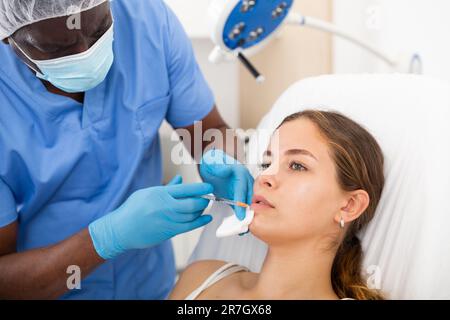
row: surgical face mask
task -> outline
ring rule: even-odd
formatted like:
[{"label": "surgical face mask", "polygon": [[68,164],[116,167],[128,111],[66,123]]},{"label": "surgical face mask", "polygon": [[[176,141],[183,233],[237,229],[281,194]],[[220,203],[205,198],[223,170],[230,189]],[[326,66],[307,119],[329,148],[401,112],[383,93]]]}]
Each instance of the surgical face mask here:
[{"label": "surgical face mask", "polygon": [[111,67],[114,60],[113,46],[112,46],[114,38],[113,33],[113,24],[107,32],[90,48],[86,51],[78,54],[63,57],[49,60],[36,60],[32,59],[11,39],[22,53],[40,69],[42,73],[36,71],[36,76],[51,83],[56,87],[68,93],[84,92],[94,88],[104,81]]}]

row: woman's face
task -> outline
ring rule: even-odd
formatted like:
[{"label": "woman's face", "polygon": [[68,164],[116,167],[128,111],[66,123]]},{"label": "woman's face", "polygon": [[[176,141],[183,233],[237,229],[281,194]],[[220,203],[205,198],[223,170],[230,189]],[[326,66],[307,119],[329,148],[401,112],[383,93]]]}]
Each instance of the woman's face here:
[{"label": "woman's face", "polygon": [[[319,241],[326,236],[331,236],[339,231],[339,221],[341,211],[348,201],[346,194],[338,185],[334,163],[327,142],[313,122],[306,118],[300,118],[280,126],[278,133],[278,140],[275,134],[272,139],[261,167],[261,173],[255,182],[252,208],[255,212],[255,217],[250,227],[250,231],[256,236],[270,245],[275,244],[291,243],[307,240]],[[264,197],[269,204],[259,203]]]}]

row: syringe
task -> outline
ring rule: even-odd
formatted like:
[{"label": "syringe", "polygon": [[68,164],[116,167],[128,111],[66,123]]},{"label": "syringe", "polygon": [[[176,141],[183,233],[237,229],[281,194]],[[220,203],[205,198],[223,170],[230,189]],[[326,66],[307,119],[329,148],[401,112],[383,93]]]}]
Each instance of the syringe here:
[{"label": "syringe", "polygon": [[199,197],[209,200],[225,203],[231,205],[239,206],[240,207],[247,208],[250,206],[247,204],[242,202],[230,200],[223,198],[217,197],[213,195],[204,195]]}]

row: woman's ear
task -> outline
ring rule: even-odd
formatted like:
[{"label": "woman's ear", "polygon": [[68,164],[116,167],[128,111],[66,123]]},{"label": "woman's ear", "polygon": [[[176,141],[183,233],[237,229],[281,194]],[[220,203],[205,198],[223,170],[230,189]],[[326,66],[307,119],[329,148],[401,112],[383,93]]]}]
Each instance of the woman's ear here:
[{"label": "woman's ear", "polygon": [[342,207],[339,214],[335,218],[336,223],[340,223],[341,217],[345,223],[349,223],[357,219],[367,208],[370,202],[370,198],[367,192],[363,190],[357,190],[348,193],[347,201],[344,207]]}]

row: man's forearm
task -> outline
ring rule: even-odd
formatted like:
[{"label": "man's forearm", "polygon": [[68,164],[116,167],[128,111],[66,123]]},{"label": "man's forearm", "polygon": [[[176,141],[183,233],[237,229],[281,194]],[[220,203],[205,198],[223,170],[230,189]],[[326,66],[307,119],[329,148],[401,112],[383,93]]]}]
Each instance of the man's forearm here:
[{"label": "man's forearm", "polygon": [[32,250],[20,253],[11,254],[0,257],[0,299],[55,299],[68,291],[67,280],[70,276],[67,272],[67,268],[73,265],[79,267],[81,271],[81,278],[85,277],[104,261],[96,252],[91,240],[88,230],[84,230],[68,239],[54,246]]},{"label": "man's forearm", "polygon": [[201,121],[187,127],[181,128],[184,131],[179,133],[183,139],[183,135],[188,134],[188,139],[182,141],[190,152],[193,159],[199,162],[203,154],[211,148],[221,149],[234,158],[242,162],[245,160],[244,148],[246,143],[237,137],[236,130],[230,128],[222,118],[216,106],[212,111]]},{"label": "man's forearm", "polygon": [[[244,161],[244,157],[245,155],[244,150],[245,144],[237,135],[235,130],[229,128],[229,127],[226,126],[219,129],[222,131],[224,136],[224,141],[223,145],[218,147],[230,155],[234,158],[242,162]],[[227,132],[228,130],[228,134],[227,136]]]}]

